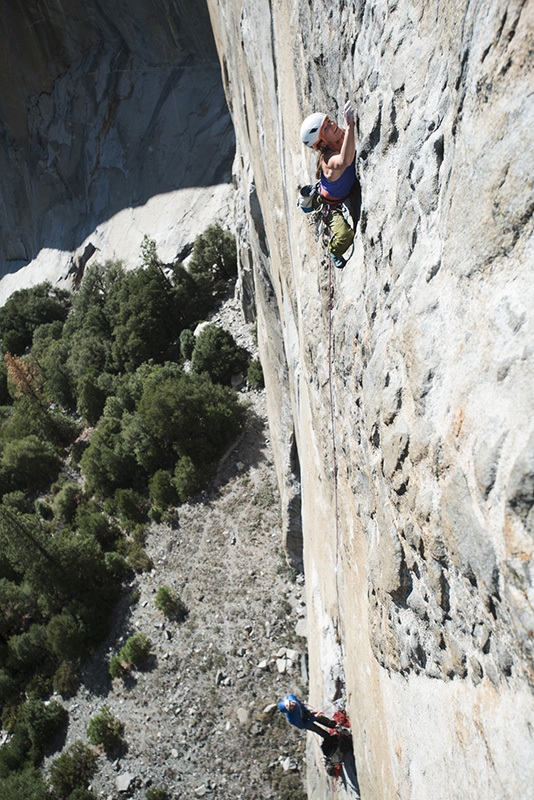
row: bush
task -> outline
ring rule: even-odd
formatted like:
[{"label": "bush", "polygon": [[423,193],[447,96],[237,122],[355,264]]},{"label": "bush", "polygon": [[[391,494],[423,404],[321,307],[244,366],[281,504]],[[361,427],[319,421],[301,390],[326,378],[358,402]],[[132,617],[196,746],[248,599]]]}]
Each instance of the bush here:
[{"label": "bush", "polygon": [[116,552],[105,552],[105,562],[108,573],[115,581],[122,582],[127,577],[130,572],[130,569],[123,556]]},{"label": "bush", "polygon": [[118,489],[115,493],[114,498],[117,511],[119,517],[124,526],[129,530],[137,524],[146,522],[148,509],[146,499],[132,489]]},{"label": "bush", "polygon": [[171,800],[171,796],[168,792],[164,787],[155,787],[147,789],[146,794],[146,800]]},{"label": "bush", "polygon": [[175,504],[178,498],[176,488],[171,474],[166,470],[160,469],[154,473],[149,482],[149,493],[153,504],[160,509],[164,510],[170,506]]},{"label": "bush", "polygon": [[56,518],[61,522],[68,525],[72,523],[76,514],[81,493],[81,489],[78,484],[71,482],[66,482],[54,499],[54,510]]},{"label": "bush", "polygon": [[50,483],[57,476],[60,465],[60,461],[55,449],[50,443],[41,441],[33,434],[17,440],[8,442],[5,447],[2,457],[1,465],[3,469],[9,476],[13,489],[31,492]]},{"label": "bush", "polygon": [[71,800],[76,789],[86,789],[96,770],[97,754],[81,741],[77,740],[52,763],[50,770],[51,784],[55,795],[61,800]]},{"label": "bush", "polygon": [[4,706],[10,701],[15,699],[17,695],[17,686],[15,682],[9,674],[4,669],[0,669],[0,706]]},{"label": "bush", "polygon": [[259,359],[255,359],[250,362],[247,373],[247,380],[250,385],[255,389],[263,389],[265,384],[264,383],[264,378],[263,371],[261,363]]},{"label": "bush", "polygon": [[90,742],[94,745],[101,745],[107,753],[112,750],[121,745],[124,726],[120,721],[113,716],[108,706],[103,706],[100,713],[89,721],[87,729],[87,734]]},{"label": "bush", "polygon": [[59,659],[66,659],[75,660],[85,648],[85,644],[87,633],[82,623],[64,609],[61,613],[52,617],[47,626],[47,644],[52,653]]},{"label": "bush", "polygon": [[180,352],[183,359],[187,360],[191,359],[195,344],[195,338],[193,333],[190,329],[186,328],[180,334]]},{"label": "bush", "polygon": [[54,690],[64,698],[68,698],[74,696],[78,688],[80,677],[78,666],[72,662],[64,661],[57,669],[53,677],[52,685]]},{"label": "bush", "polygon": [[124,646],[119,653],[119,657],[129,665],[138,666],[142,665],[148,658],[152,644],[146,635],[142,633],[138,633],[128,638]]},{"label": "bush", "polygon": [[183,621],[186,617],[188,613],[188,609],[180,598],[175,590],[168,586],[163,586],[158,589],[156,596],[155,603],[156,608],[164,613],[167,617],[171,617]]},{"label": "bush", "polygon": [[209,324],[203,328],[197,338],[191,359],[191,371],[198,374],[206,371],[214,382],[222,384],[230,384],[232,376],[244,372],[247,366],[249,357],[247,351],[237,345],[231,333],[213,324]]},{"label": "bush", "polygon": [[150,571],[153,567],[153,563],[143,547],[137,544],[135,544],[129,549],[126,561],[128,567],[133,570],[137,574]]},{"label": "bush", "polygon": [[192,256],[189,263],[188,268],[197,285],[197,291],[203,298],[206,303],[211,302],[226,295],[229,283],[237,275],[237,254],[235,238],[230,232],[222,229],[220,225],[216,224],[211,226],[195,240]]},{"label": "bush", "polygon": [[128,671],[128,667],[123,662],[119,656],[113,656],[110,660],[108,672],[112,678],[124,678]]},{"label": "bush", "polygon": [[179,501],[185,503],[188,498],[200,491],[205,484],[207,476],[207,471],[197,468],[189,456],[182,456],[177,462],[174,473],[174,482]]},{"label": "bush", "polygon": [[18,635],[11,636],[8,643],[8,652],[9,650],[8,662],[9,666],[20,672],[30,672],[38,666],[42,664],[47,652],[47,635],[45,627],[34,622],[28,630]]},{"label": "bush", "polygon": [[41,751],[50,738],[59,730],[66,721],[68,716],[66,709],[56,701],[54,700],[48,703],[37,701],[28,701],[23,708],[23,719],[28,726],[30,739],[34,747]]},{"label": "bush", "polygon": [[78,787],[69,795],[68,800],[97,800],[97,796],[93,792],[88,789],[82,787]]},{"label": "bush", "polygon": [[50,800],[50,796],[49,789],[40,771],[33,768],[29,767],[19,772],[15,772],[0,778],[0,796],[6,800]]}]

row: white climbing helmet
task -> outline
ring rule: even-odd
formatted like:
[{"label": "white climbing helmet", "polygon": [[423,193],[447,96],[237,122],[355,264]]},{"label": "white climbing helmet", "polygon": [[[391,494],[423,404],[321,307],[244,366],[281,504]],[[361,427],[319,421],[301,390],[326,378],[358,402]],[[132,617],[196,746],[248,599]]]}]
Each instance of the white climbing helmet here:
[{"label": "white climbing helmet", "polygon": [[300,134],[302,142],[310,148],[314,148],[319,139],[319,136],[322,125],[327,115],[320,112],[316,112],[307,117],[301,125]]}]

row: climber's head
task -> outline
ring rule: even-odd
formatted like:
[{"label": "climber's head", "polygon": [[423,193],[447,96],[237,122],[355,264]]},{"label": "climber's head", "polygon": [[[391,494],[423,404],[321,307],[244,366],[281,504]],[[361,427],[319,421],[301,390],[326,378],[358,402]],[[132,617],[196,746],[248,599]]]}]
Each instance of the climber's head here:
[{"label": "climber's head", "polygon": [[338,143],[343,136],[343,130],[326,114],[320,112],[316,112],[306,118],[302,124],[300,133],[302,142],[311,148],[318,150],[325,146],[332,145]]},{"label": "climber's head", "polygon": [[290,696],[286,696],[283,700],[279,702],[278,706],[279,710],[284,711],[292,711],[295,706],[295,702]]},{"label": "climber's head", "polygon": [[301,125],[300,134],[302,142],[310,148],[315,148],[321,136],[321,129],[324,122],[327,117],[325,113],[316,112],[307,117]]}]

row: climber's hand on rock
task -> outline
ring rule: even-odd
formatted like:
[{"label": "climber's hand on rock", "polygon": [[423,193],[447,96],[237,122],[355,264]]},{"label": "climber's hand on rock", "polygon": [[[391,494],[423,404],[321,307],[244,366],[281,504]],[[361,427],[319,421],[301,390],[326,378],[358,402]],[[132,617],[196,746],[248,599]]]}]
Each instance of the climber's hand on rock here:
[{"label": "climber's hand on rock", "polygon": [[352,105],[350,101],[347,101],[344,108],[343,114],[346,124],[349,125],[354,124],[354,110]]}]

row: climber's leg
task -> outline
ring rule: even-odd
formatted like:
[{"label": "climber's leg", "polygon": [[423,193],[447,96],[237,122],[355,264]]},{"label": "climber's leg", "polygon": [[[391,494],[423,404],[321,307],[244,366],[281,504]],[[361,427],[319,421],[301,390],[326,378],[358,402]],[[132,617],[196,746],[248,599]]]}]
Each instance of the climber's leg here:
[{"label": "climber's leg", "polygon": [[328,248],[330,253],[335,257],[340,258],[349,248],[352,245],[354,237],[354,231],[347,222],[340,211],[334,209],[327,214],[326,223],[332,232],[332,236],[329,242]]}]

